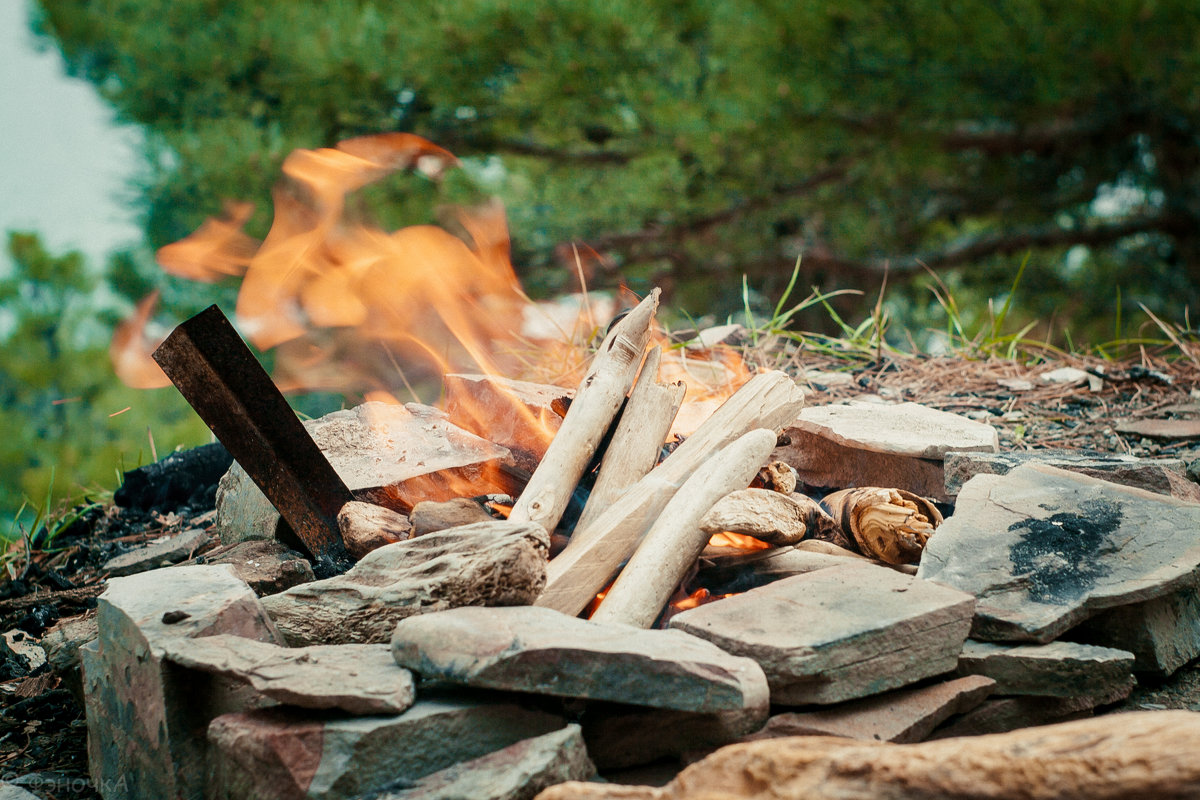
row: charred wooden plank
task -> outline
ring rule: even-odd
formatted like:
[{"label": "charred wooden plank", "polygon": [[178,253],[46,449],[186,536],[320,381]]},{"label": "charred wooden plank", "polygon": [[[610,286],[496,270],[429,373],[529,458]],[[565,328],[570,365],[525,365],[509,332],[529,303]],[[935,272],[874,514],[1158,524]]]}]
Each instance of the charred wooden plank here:
[{"label": "charred wooden plank", "polygon": [[153,354],[154,359],[201,418],[265,494],[313,556],[326,563],[326,571],[342,571],[352,563],[338,529],[337,512],[354,497],[301,424],[274,383],[217,306],[213,305],[178,326]]}]

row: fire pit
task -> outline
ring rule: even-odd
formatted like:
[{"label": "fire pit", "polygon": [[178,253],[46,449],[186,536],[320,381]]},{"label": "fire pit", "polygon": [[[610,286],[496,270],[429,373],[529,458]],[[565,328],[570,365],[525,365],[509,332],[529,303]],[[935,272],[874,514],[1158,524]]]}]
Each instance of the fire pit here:
[{"label": "fire pit", "polygon": [[[803,386],[786,372],[752,370],[701,335],[676,348],[655,327],[656,289],[618,318],[570,324],[598,332],[589,358],[553,347],[532,371],[511,328],[529,309],[508,264],[500,216],[461,217],[466,241],[428,225],[388,235],[343,223],[344,191],[398,167],[444,170],[453,156],[413,136],[366,138],[290,158],[284,170],[308,197],[305,213],[282,215],[260,248],[228,225],[215,225],[162,254],[168,268],[198,277],[245,271],[237,317],[259,347],[279,346],[283,377],[272,382],[216,307],[184,323],[156,350],[155,359],[238,462],[221,481],[215,525],[225,548],[268,542],[276,559],[309,558],[313,571],[283,585],[250,584],[246,564],[192,562],[112,578],[99,601],[95,639],[80,649],[92,780],[103,797],[324,798],[642,796],[764,796],[784,786],[910,796],[964,793],[986,773],[999,796],[1047,791],[1096,797],[1087,775],[1103,774],[1113,795],[1189,796],[1200,775],[1191,764],[1200,718],[1182,712],[1024,732],[1031,725],[1075,719],[1128,696],[1138,676],[1166,676],[1200,653],[1200,542],[1200,489],[1171,464],[1095,456],[1085,467],[1062,453],[1004,463],[993,426],[911,403],[866,402],[805,407]],[[354,362],[373,402],[301,424],[277,388],[317,385],[329,371],[305,357],[314,322],[334,327],[341,344],[413,354],[412,325],[455,334],[443,371],[477,368],[447,376],[444,410],[387,398],[371,361]],[[581,786],[596,775],[642,783],[632,769],[658,763],[660,783],[712,752],[660,791]],[[140,330],[124,330],[123,369],[146,384],[164,380],[136,350]],[[458,306],[427,305],[457,274],[480,279]],[[1043,776],[982,766],[1023,758],[1039,765]],[[421,272],[419,297],[391,280]],[[553,365],[564,386],[529,379]],[[940,779],[929,763],[953,764],[953,779]],[[1156,468],[1175,477],[1145,489]]]}]

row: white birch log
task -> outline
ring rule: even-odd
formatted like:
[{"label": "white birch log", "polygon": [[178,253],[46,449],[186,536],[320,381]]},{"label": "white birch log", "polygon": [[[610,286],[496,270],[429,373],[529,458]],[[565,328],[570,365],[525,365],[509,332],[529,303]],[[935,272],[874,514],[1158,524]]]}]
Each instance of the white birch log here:
[{"label": "white birch log", "polygon": [[661,449],[684,397],[686,386],[681,382],[662,384],[657,379],[662,352],[660,347],[654,347],[649,352],[602,460],[598,475],[576,528],[583,529],[656,465]]},{"label": "white birch log", "polygon": [[585,528],[577,528],[568,546],[549,564],[547,587],[535,604],[576,616],[608,582],[632,552],[683,482],[702,464],[718,451],[751,430],[765,428],[778,432],[795,419],[803,406],[803,394],[794,381],[782,372],[774,371],[753,376],[663,462],[627,491]]},{"label": "white birch log", "polygon": [[609,332],[596,354],[557,433],[510,513],[509,520],[516,522],[530,521],[538,523],[550,533],[557,525],[583,473],[629,392],[650,336],[650,325],[657,307],[660,290],[656,288]]},{"label": "white birch log", "polygon": [[717,501],[734,491],[745,488],[771,455],[776,443],[776,432],[766,429],[757,429],[747,433],[708,460],[680,487],[644,539],[592,617],[597,622],[621,623],[643,628],[651,627],[671,596],[675,588],[694,563],[710,537],[700,526],[700,520]]}]

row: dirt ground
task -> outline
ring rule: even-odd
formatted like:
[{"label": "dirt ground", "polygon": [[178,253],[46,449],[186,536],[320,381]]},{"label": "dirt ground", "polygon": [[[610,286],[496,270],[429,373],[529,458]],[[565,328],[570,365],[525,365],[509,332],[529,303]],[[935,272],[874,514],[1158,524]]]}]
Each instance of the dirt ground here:
[{"label": "dirt ground", "polygon": [[[1012,361],[951,358],[886,358],[847,369],[847,360],[805,355],[803,367],[793,363],[784,368],[809,388],[808,404],[817,405],[871,393],[887,400],[913,401],[990,423],[998,429],[1002,450],[1072,449],[1181,459],[1195,471],[1200,454],[1200,365],[1184,360],[1169,362],[1148,358],[1119,365],[1085,357],[1030,367]],[[52,547],[17,560],[18,578],[0,584],[0,632],[19,630],[36,639],[58,620],[89,612],[105,585],[99,566],[128,545],[207,522],[211,504],[200,503],[168,510],[138,511],[111,506],[93,508],[57,537]],[[48,800],[97,797],[87,778],[83,711],[62,678],[45,667],[31,673],[10,659],[0,662],[0,779],[14,781]],[[1200,709],[1200,662],[1192,662],[1163,683],[1138,685],[1131,697],[1106,711],[1146,708]],[[1079,383],[1043,383],[1040,376],[1063,366],[1085,371]]]}]

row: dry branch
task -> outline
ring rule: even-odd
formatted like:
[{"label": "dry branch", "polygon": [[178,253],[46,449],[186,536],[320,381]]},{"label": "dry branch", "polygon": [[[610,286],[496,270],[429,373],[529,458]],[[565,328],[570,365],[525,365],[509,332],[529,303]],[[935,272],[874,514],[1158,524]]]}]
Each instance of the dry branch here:
[{"label": "dry branch", "polygon": [[509,519],[516,522],[531,521],[540,524],[549,532],[555,528],[587,466],[629,392],[649,339],[651,322],[657,306],[660,290],[655,288],[640,304],[614,326],[600,346],[561,426],[511,512]]},{"label": "dry branch", "polygon": [[942,516],[931,502],[905,490],[870,487],[840,490],[827,496],[824,502],[845,532],[853,537],[862,553],[890,564],[914,564],[918,562],[928,538],[942,521]]},{"label": "dry branch", "polygon": [[583,529],[606,508],[618,499],[622,493],[648,473],[657,463],[664,442],[682,402],[686,386],[681,382],[662,384],[657,379],[661,357],[661,347],[654,347],[649,352],[603,458],[597,478],[576,527]]},{"label": "dry branch", "polygon": [[776,442],[776,432],[766,429],[755,429],[724,448],[695,471],[673,496],[626,566],[592,618],[596,621],[622,623],[644,628],[651,627],[681,579],[694,564],[710,537],[699,525],[701,519],[719,499],[748,484],[771,454]]},{"label": "dry branch", "polygon": [[549,564],[547,588],[535,603],[573,615],[578,614],[615,573],[622,562],[629,558],[642,536],[646,533],[683,482],[714,454],[746,433],[757,428],[767,428],[777,432],[796,417],[803,406],[803,394],[791,378],[781,372],[774,371],[754,376],[732,396],[661,464],[645,476],[585,528],[577,529],[569,545]]}]

